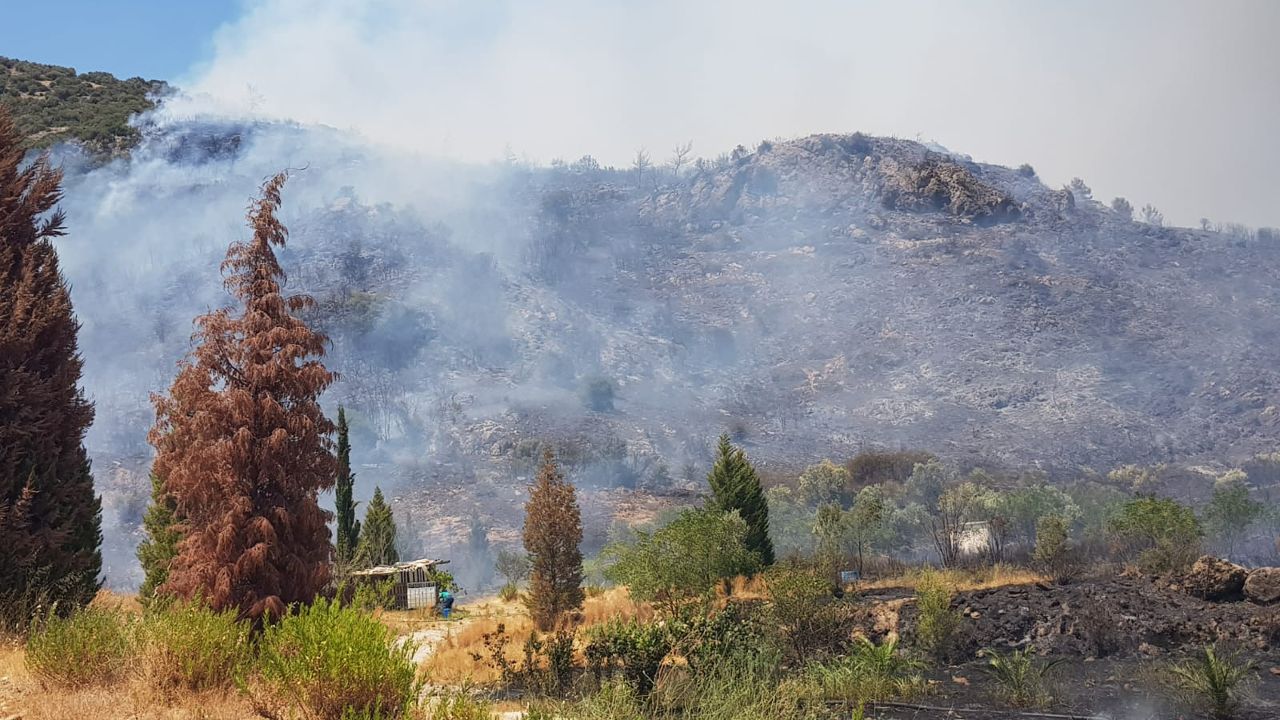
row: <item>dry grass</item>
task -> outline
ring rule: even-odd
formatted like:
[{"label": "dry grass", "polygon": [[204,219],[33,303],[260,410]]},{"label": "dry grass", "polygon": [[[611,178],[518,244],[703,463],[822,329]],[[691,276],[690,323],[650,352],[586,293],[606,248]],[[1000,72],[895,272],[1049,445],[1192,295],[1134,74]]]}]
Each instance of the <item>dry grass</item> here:
[{"label": "dry grass", "polygon": [[[996,565],[992,567],[971,569],[944,569],[935,571],[943,582],[959,592],[981,590],[1013,585],[1025,585],[1048,581],[1046,577],[1025,568],[1005,565]],[[866,581],[858,584],[857,589],[864,590],[904,589],[914,591],[927,568],[911,568],[899,575]]]},{"label": "dry grass", "polygon": [[121,594],[104,588],[99,590],[89,605],[105,609],[113,609],[132,614],[140,615],[144,611],[136,594]]},{"label": "dry grass", "polygon": [[64,720],[71,718],[114,720],[241,720],[255,716],[248,704],[233,692],[201,693],[180,693],[160,697],[139,677],[112,686],[74,690],[42,687],[27,671],[22,646],[11,641],[0,643],[0,718],[15,716],[28,720]]},{"label": "dry grass", "polygon": [[[489,683],[498,680],[498,671],[485,661],[477,662],[471,654],[488,655],[484,643],[484,635],[494,633],[500,624],[511,640],[505,653],[512,662],[521,659],[523,642],[535,628],[523,605],[518,602],[506,602],[493,598],[466,605],[469,617],[454,623],[437,623],[434,627],[442,627],[445,634],[421,666],[431,684],[456,685],[467,683]],[[632,600],[625,588],[613,588],[585,601],[582,613],[582,627],[590,627],[614,619],[637,618],[647,621],[655,616],[652,606]]]}]

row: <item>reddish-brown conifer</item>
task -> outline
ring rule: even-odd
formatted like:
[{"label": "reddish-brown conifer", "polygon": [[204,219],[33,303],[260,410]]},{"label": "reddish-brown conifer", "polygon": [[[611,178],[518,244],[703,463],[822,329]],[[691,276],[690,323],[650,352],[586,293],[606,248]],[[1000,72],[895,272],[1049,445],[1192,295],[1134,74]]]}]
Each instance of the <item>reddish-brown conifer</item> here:
[{"label": "reddish-brown conifer", "polygon": [[242,305],[235,313],[222,309],[196,319],[195,348],[181,366],[168,396],[153,397],[158,417],[149,439],[158,449],[153,471],[165,480],[167,491],[173,496],[184,536],[162,592],[187,598],[199,596],[216,608],[234,608],[253,621],[281,614],[292,602],[310,602],[329,580],[332,549],[327,521],[330,515],[318,506],[317,493],[332,486],[337,468],[330,438],[334,426],[323,414],[317,398],[335,379],[318,359],[324,355],[327,338],[306,325],[295,313],[313,304],[310,297],[282,295],[284,276],[272,246],[284,246],[288,232],[276,217],[286,173],[268,179],[247,215],[253,239],[232,244],[222,266],[228,290]]},{"label": "reddish-brown conifer", "polygon": [[61,274],[52,239],[63,235],[63,214],[55,208],[61,197],[61,171],[50,166],[46,155],[26,164],[22,140],[7,113],[0,107],[0,612],[12,621],[23,621],[53,604],[67,611],[90,600],[97,589],[101,563],[100,503],[94,490],[83,438],[93,418],[93,408],[78,387],[82,365],[77,346],[78,324],[74,317],[69,290]]},{"label": "reddish-brown conifer", "polygon": [[523,543],[531,563],[531,572],[526,602],[536,626],[542,630],[553,629],[563,616],[579,611],[584,603],[582,554],[580,548],[583,534],[575,490],[559,471],[553,453],[548,449],[544,453],[542,466],[530,489],[523,532]]}]

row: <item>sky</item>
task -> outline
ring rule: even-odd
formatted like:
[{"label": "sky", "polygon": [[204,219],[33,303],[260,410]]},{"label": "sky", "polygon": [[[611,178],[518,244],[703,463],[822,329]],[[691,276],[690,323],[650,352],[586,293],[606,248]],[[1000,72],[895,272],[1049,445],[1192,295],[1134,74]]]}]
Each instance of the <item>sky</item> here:
[{"label": "sky", "polygon": [[[192,94],[172,111],[266,115],[353,130],[377,144],[471,160],[498,158],[507,148],[538,163],[592,154],[606,163],[625,164],[642,147],[660,161],[676,145],[692,139],[695,153],[715,156],[737,145],[820,132],[866,132],[935,141],[978,160],[1010,165],[1030,163],[1050,186],[1081,176],[1103,200],[1123,194],[1136,206],[1152,202],[1175,224],[1193,225],[1201,218],[1280,227],[1280,47],[1274,41],[1280,3],[1267,0],[1018,1],[704,0],[505,0],[241,0],[8,3],[6,22],[0,29],[0,54],[173,81]],[[58,27],[57,33],[33,33],[41,24]]]}]

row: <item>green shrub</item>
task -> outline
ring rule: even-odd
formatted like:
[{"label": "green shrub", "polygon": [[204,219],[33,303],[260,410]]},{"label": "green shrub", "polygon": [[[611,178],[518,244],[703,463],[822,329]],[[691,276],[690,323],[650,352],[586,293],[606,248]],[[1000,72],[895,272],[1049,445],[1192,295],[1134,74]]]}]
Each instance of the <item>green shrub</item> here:
[{"label": "green shrub", "polygon": [[501,682],[509,688],[525,690],[543,696],[561,696],[569,689],[575,671],[573,647],[576,635],[572,630],[560,630],[540,638],[536,632],[531,632],[523,645],[522,661],[511,661],[507,651],[512,639],[506,632],[505,625],[500,623],[494,631],[483,635],[484,653],[471,652],[471,658],[478,663],[485,663],[498,672]]},{"label": "green shrub", "polygon": [[931,570],[922,574],[916,586],[916,602],[918,613],[916,632],[916,638],[921,650],[938,661],[947,661],[955,651],[956,633],[960,624],[960,613],[950,608],[954,590],[937,572]]},{"label": "green shrub", "polygon": [[1169,671],[1176,692],[1189,705],[1201,707],[1216,720],[1228,720],[1234,716],[1240,704],[1242,695],[1255,679],[1253,666],[1230,655],[1220,654],[1215,647],[1206,647],[1201,654],[1194,659],[1171,665]]},{"label": "green shrub", "polygon": [[1199,522],[1190,508],[1170,498],[1144,497],[1127,502],[1116,515],[1109,520],[1107,528],[1108,537],[1118,550],[1136,560],[1143,570],[1150,573],[1165,573],[1182,571],[1191,565],[1200,554],[1200,543],[1202,532]]},{"label": "green shrub", "polygon": [[634,619],[626,620],[614,619],[606,623],[590,628],[584,653],[591,673],[602,683],[620,673],[622,678],[641,697],[647,696],[652,690],[663,662],[672,649],[674,641],[668,628],[664,625],[656,623],[644,623]]},{"label": "green shrub", "polygon": [[397,718],[414,706],[421,686],[413,660],[414,645],[397,641],[390,630],[368,613],[330,601],[321,599],[311,606],[301,607],[266,629],[259,643],[257,682],[267,695],[261,697],[247,681],[242,683],[258,703],[300,709],[309,719],[328,720],[356,717]]},{"label": "green shrub", "polygon": [[520,598],[520,593],[517,585],[513,583],[506,583],[501,588],[498,594],[500,599],[506,602],[514,602]]},{"label": "green shrub", "polygon": [[850,641],[853,621],[850,604],[836,601],[833,596],[833,583],[827,574],[813,567],[779,565],[771,568],[765,573],[764,578],[776,625],[780,629],[789,662],[797,664],[820,655],[835,653],[847,647]]},{"label": "green shrub", "polygon": [[1017,707],[1037,707],[1045,705],[1051,699],[1048,686],[1049,674],[1065,661],[1060,659],[1043,662],[1038,662],[1034,659],[1032,650],[1028,649],[1015,650],[1006,655],[993,650],[984,650],[982,654],[989,658],[985,670],[998,686],[1001,696],[1009,703]]},{"label": "green shrub", "polygon": [[66,618],[50,614],[28,635],[25,656],[26,666],[41,682],[70,687],[78,687],[106,684],[120,679],[131,665],[138,649],[136,619],[119,610],[88,607]]},{"label": "green shrub", "polygon": [[237,621],[235,611],[218,612],[196,603],[172,603],[147,614],[141,624],[141,639],[143,650],[143,664],[148,681],[159,689],[195,691],[230,688],[243,673],[252,656],[248,625]]},{"label": "green shrub", "polygon": [[869,702],[911,698],[924,692],[925,683],[919,672],[924,664],[901,653],[896,640],[886,640],[878,645],[862,637],[850,654],[829,663],[810,665],[807,671],[822,689],[824,698],[856,706]]}]

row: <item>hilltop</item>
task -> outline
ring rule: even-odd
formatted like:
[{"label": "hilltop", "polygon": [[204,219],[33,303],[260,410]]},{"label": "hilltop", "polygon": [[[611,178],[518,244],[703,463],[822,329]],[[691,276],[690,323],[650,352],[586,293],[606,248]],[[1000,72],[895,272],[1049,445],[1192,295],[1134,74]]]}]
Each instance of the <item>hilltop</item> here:
[{"label": "hilltop", "polygon": [[20,132],[28,136],[32,147],[47,147],[60,142],[79,141],[98,156],[117,154],[137,144],[141,134],[128,123],[129,117],[154,107],[152,96],[165,91],[167,87],[164,82],[139,78],[119,79],[106,72],[77,73],[74,68],[28,62],[0,56],[0,102],[12,112]]}]

